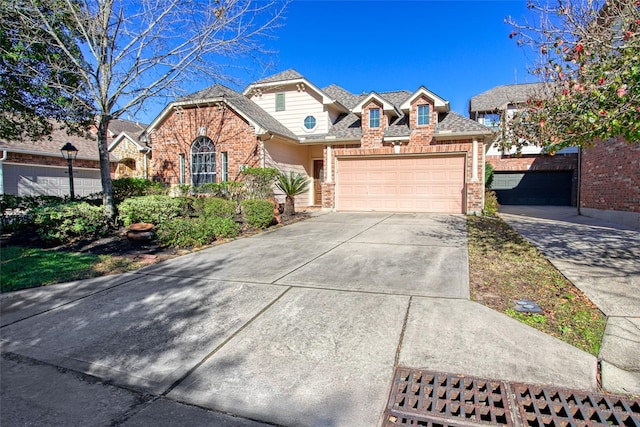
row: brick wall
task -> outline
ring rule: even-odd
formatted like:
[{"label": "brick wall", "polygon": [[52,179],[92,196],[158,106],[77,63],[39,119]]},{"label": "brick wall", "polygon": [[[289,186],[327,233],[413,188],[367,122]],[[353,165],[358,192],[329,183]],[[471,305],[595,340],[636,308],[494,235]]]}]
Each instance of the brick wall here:
[{"label": "brick wall", "polygon": [[596,142],[593,147],[582,151],[580,194],[580,207],[585,208],[631,212],[640,213],[640,143],[627,143],[621,138]]},{"label": "brick wall", "polygon": [[519,157],[488,155],[485,160],[492,165],[495,171],[550,171],[573,170],[577,170],[577,154],[568,154],[558,155],[553,156],[547,155],[524,155]]},{"label": "brick wall", "polygon": [[[53,156],[47,156],[30,154],[14,153],[8,152],[6,161],[11,162],[24,164],[52,166],[68,167],[68,162],[60,155],[59,157]],[[99,161],[95,160],[77,159],[73,161],[73,167],[84,168],[91,168],[98,169],[100,168]],[[114,169],[115,165],[111,168]]]},{"label": "brick wall", "polygon": [[[409,116],[411,132],[409,146],[420,145],[429,145],[433,143],[433,138],[435,130],[435,123],[437,123],[437,113],[435,112],[433,103],[423,95],[421,95],[414,100],[411,105],[410,115]],[[430,116],[428,125],[418,125],[417,119],[418,115],[418,105],[429,105]]]},{"label": "brick wall", "polygon": [[190,149],[194,140],[200,136],[206,136],[213,141],[215,149],[217,181],[220,182],[222,178],[222,152],[228,152],[228,179],[232,181],[240,178],[240,166],[245,164],[251,167],[256,167],[260,165],[260,144],[255,135],[252,127],[242,118],[226,105],[222,104],[188,108],[178,111],[171,112],[168,118],[156,129],[151,133],[150,144],[153,149],[152,167],[153,179],[173,185],[180,184],[180,154],[184,155],[185,169],[185,184],[191,184],[190,163]]},{"label": "brick wall", "polygon": [[[382,148],[382,144],[384,137],[384,130],[387,126],[387,117],[385,114],[381,104],[373,100],[364,106],[362,113],[362,130],[363,132],[361,148]],[[380,126],[376,128],[370,128],[370,111],[373,109],[380,109]]]}]

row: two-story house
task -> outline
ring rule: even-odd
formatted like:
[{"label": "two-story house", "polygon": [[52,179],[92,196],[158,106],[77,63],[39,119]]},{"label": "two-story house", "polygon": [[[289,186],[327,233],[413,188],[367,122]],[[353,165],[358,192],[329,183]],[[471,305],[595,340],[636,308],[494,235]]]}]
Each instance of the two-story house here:
[{"label": "two-story house", "polygon": [[530,83],[498,86],[471,98],[469,106],[470,118],[497,132],[495,141],[487,147],[486,161],[494,167],[494,177],[490,188],[496,192],[500,205],[575,205],[577,192],[577,148],[566,148],[556,153],[549,154],[542,151],[541,147],[534,145],[525,145],[519,153],[514,149],[503,149],[504,144],[509,146],[508,122],[522,105],[539,94],[542,83]]},{"label": "two-story house", "polygon": [[450,111],[449,103],[423,86],[414,91],[373,92],[357,95],[335,85],[319,88],[294,70],[288,70],[250,84],[241,94],[219,84],[170,103],[150,125],[144,133],[154,151],[152,167],[154,178],[173,185],[184,184],[192,185],[238,179],[246,166],[274,167],[280,170],[303,173],[314,181],[308,193],[296,199],[299,206],[315,205],[328,209],[351,211],[369,211],[473,213],[482,211],[484,192],[484,146],[494,134],[483,125]]}]

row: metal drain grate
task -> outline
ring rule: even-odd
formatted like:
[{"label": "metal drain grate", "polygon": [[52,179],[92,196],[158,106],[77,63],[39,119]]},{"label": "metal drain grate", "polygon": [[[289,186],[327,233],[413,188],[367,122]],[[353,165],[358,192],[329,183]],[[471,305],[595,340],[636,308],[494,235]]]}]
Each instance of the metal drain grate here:
[{"label": "metal drain grate", "polygon": [[459,422],[479,424],[503,425],[512,426],[507,394],[503,383],[465,376],[397,368],[392,394],[388,406],[389,416],[387,425],[430,426],[458,425]]},{"label": "metal drain grate", "polygon": [[614,395],[605,395],[538,387],[524,384],[512,384],[523,425],[528,426],[570,425],[575,426],[610,425],[640,427],[640,402],[628,400]]},{"label": "metal drain grate", "polygon": [[448,427],[495,425],[514,426],[577,426],[615,425],[619,426],[640,427],[640,400],[631,400],[620,396],[599,394],[516,383],[511,384],[502,381],[398,367],[395,373],[394,382],[385,413],[385,427],[401,426]]}]

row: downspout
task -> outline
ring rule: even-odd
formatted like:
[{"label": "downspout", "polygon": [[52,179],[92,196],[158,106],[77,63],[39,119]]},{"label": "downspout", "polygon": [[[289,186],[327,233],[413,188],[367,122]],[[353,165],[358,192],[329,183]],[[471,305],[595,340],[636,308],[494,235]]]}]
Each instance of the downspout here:
[{"label": "downspout", "polygon": [[0,195],[4,195],[4,184],[3,167],[3,163],[7,158],[7,154],[8,154],[7,150],[2,150],[2,156],[0,159]]}]

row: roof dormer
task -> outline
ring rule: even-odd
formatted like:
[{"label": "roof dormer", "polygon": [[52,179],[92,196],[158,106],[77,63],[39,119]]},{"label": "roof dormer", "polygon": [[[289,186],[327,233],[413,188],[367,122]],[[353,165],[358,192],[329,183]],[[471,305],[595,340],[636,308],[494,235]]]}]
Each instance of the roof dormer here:
[{"label": "roof dormer", "polygon": [[433,103],[433,107],[435,111],[440,112],[449,112],[450,108],[449,102],[428,90],[423,86],[422,86],[408,98],[400,105],[401,110],[408,112],[411,110],[411,106],[416,99],[420,97],[425,97]]},{"label": "roof dormer", "polygon": [[361,116],[364,108],[373,101],[380,105],[385,114],[391,117],[396,117],[402,115],[400,111],[396,107],[396,106],[375,92],[372,92],[367,96],[355,106],[351,110],[353,113]]}]

